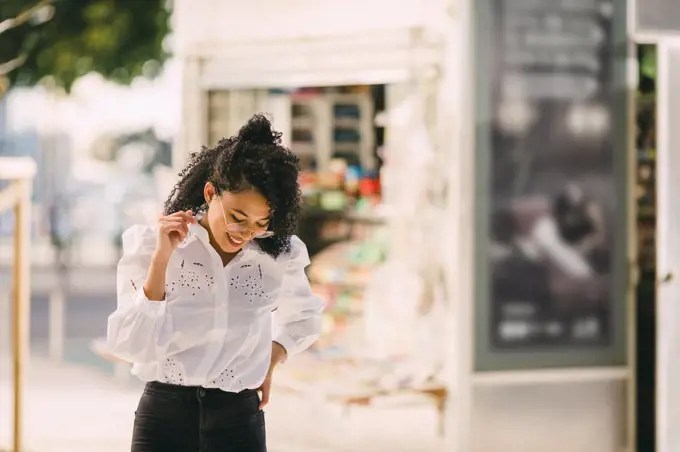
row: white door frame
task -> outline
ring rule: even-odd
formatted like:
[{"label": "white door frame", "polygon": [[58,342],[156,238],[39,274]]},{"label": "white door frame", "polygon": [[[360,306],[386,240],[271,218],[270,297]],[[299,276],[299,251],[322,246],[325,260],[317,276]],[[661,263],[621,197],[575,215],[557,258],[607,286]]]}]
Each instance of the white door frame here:
[{"label": "white door frame", "polygon": [[674,413],[670,396],[672,384],[680,385],[668,372],[669,362],[679,360],[680,356],[673,356],[673,343],[680,341],[680,323],[666,312],[669,305],[677,304],[680,300],[666,299],[673,294],[666,295],[667,284],[678,284],[672,278],[666,282],[666,275],[680,276],[679,269],[674,267],[673,252],[667,247],[665,238],[672,234],[671,216],[665,214],[674,208],[673,198],[677,197],[673,184],[678,175],[673,175],[671,167],[673,150],[670,146],[670,133],[680,118],[671,118],[670,103],[671,89],[671,80],[669,54],[670,50],[680,50],[680,37],[668,37],[658,39],[657,56],[657,182],[657,274],[659,279],[656,305],[657,326],[656,387],[656,431],[658,452],[677,452],[668,436],[674,433],[680,435],[680,421]]}]

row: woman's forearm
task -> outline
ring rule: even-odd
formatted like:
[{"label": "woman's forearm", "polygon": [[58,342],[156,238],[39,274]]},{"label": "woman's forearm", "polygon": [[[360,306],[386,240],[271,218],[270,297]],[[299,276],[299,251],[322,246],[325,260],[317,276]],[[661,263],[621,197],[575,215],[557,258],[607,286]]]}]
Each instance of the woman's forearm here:
[{"label": "woman's forearm", "polygon": [[161,301],[165,299],[165,295],[166,273],[169,260],[170,259],[153,254],[146,280],[143,289],[148,300],[153,301]]}]

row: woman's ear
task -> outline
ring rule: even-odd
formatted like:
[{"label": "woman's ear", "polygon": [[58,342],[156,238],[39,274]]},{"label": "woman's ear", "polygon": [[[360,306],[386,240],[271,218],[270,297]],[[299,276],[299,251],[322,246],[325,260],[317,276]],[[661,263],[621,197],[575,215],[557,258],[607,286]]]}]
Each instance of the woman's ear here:
[{"label": "woman's ear", "polygon": [[214,186],[211,182],[206,182],[206,183],[204,187],[204,197],[207,205],[211,202],[214,197],[216,193],[216,190]]}]

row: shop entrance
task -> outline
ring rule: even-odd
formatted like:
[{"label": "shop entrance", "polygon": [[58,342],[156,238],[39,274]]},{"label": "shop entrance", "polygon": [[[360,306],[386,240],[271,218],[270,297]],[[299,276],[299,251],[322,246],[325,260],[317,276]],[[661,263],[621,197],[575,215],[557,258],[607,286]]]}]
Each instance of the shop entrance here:
[{"label": "shop entrance", "polygon": [[656,246],[657,218],[656,174],[657,168],[657,123],[656,119],[657,105],[657,49],[655,45],[640,45],[637,49],[639,76],[639,83],[636,95],[636,165],[637,243],[639,278],[636,290],[636,349],[637,363],[636,367],[637,443],[637,451],[655,450],[655,392],[656,366],[656,312],[657,250]]},{"label": "shop entrance", "polygon": [[[213,146],[221,137],[233,135],[251,115],[261,112],[270,113],[275,128],[283,134],[283,141],[301,161],[302,218],[297,235],[306,243],[312,261],[307,270],[312,289],[326,301],[324,332],[312,349],[281,369],[276,380],[279,389],[306,398],[321,398],[322,406],[342,406],[346,415],[338,421],[347,427],[358,416],[368,416],[383,403],[395,403],[397,414],[412,405],[428,414],[423,432],[432,449],[443,440],[447,386],[444,375],[445,272],[431,223],[440,224],[444,209],[442,186],[446,175],[445,166],[437,163],[437,78],[389,83],[296,87],[242,87],[214,86],[204,88],[206,142]],[[377,423],[384,422],[382,417],[373,419]]]}]

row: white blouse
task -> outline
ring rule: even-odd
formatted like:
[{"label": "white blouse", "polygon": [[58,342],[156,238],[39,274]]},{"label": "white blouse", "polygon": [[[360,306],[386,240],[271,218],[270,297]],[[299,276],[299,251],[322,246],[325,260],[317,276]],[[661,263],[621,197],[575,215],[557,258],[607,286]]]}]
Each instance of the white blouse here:
[{"label": "white blouse", "polygon": [[112,354],[133,364],[132,373],[144,381],[158,381],[180,385],[199,386],[233,392],[258,388],[266,376],[270,363],[272,340],[286,348],[289,357],[309,347],[319,336],[322,326],[323,301],[312,293],[304,268],[310,263],[306,247],[300,239],[292,236],[290,252],[274,258],[260,250],[256,243],[249,243],[225,266],[210,244],[207,231],[201,225],[190,225],[189,235],[172,254],[166,274],[166,293],[164,301],[151,301],[146,298],[143,287],[156,243],[155,227],[136,225],[123,233],[123,256],[119,263],[117,281],[118,307],[108,318],[107,344]]}]

